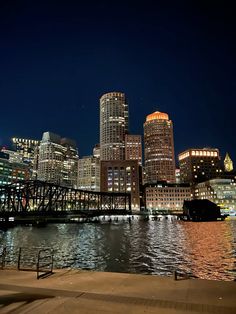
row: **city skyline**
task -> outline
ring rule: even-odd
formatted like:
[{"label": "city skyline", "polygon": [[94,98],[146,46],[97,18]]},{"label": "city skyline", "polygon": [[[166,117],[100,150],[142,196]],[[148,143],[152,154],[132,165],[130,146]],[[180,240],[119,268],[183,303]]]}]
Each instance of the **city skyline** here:
[{"label": "city skyline", "polygon": [[22,3],[1,3],[1,40],[2,48],[0,52],[0,99],[2,114],[0,133],[0,145],[6,144],[13,137],[31,138],[40,139],[43,132],[50,131],[76,140],[80,156],[90,155],[95,144],[99,142],[99,98],[107,92],[118,91],[125,93],[128,100],[130,133],[143,135],[143,124],[147,115],[156,111],[167,112],[174,124],[174,139],[176,155],[189,148],[218,147],[223,159],[227,151],[234,162],[236,158],[236,149],[234,145],[235,85],[235,66],[234,62],[235,48],[235,22],[231,8],[217,4],[176,4],[169,6],[151,3],[150,6],[142,4],[121,3],[118,9],[113,3],[108,7],[105,2],[85,4],[75,4],[69,1],[66,5],[60,2],[56,4],[51,0],[46,4],[31,3],[26,1]]},{"label": "city skyline", "polygon": [[[217,146],[207,145],[201,147],[201,146],[192,145],[188,147],[187,146],[185,150],[190,149],[201,149],[205,148],[214,149],[219,149],[220,156],[222,164],[223,165],[224,158],[228,155],[234,160],[235,159],[231,156],[234,155],[230,152],[234,152],[234,150],[228,151],[223,147],[221,151]],[[77,146],[79,153],[79,158],[89,156],[93,154],[93,149],[95,145],[100,144],[99,141],[99,137],[97,143],[87,143],[87,149],[89,149],[86,154],[81,154],[80,149],[79,151],[80,145],[81,144],[76,141],[75,142]],[[10,149],[15,148],[12,146],[14,146],[12,142],[15,137],[16,136],[12,136],[8,138],[5,137],[5,144],[4,142],[0,143],[0,147],[5,147],[6,149]],[[29,135],[29,136],[25,137],[25,138],[29,138],[30,140],[41,141],[42,134],[46,132],[55,133],[57,133],[50,129],[48,130],[43,130],[40,137],[38,138],[33,137]],[[178,166],[178,154],[184,153],[184,149],[183,151],[176,151],[175,149],[175,163],[177,168]],[[142,145],[144,145],[144,129],[143,127],[142,133],[135,135],[141,135]],[[101,97],[105,95],[108,94],[113,93],[117,93],[117,92],[111,91],[107,92],[103,95],[101,95]],[[162,114],[162,112],[158,111],[154,111],[156,112],[151,112],[146,116],[154,114],[158,112]],[[174,138],[174,140],[176,135],[174,131],[173,138]],[[72,135],[73,140],[76,137]],[[144,120],[143,125],[144,127],[145,122],[145,120]],[[131,135],[131,132],[126,133]],[[118,93],[122,93],[123,92],[118,91]],[[164,114],[168,114],[166,111]],[[174,142],[174,148],[175,146],[175,140]],[[23,138],[24,137],[18,137],[23,139]],[[60,132],[57,134],[61,134]],[[99,121],[99,116],[98,119]]]}]

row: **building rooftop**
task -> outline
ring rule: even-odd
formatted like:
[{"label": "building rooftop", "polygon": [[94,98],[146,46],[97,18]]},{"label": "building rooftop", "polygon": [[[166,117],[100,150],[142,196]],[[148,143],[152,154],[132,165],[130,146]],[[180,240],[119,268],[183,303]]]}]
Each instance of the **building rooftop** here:
[{"label": "building rooftop", "polygon": [[169,120],[169,118],[168,114],[157,111],[153,113],[148,115],[146,118],[146,123],[147,121],[156,120]]}]

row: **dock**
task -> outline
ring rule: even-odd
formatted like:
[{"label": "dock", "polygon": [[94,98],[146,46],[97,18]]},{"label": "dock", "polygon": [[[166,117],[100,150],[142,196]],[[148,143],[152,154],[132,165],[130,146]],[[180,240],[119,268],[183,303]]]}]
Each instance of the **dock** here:
[{"label": "dock", "polygon": [[166,277],[150,275],[142,275],[122,273],[117,273],[67,269],[55,270],[52,275],[42,279],[37,280],[36,273],[32,271],[19,271],[10,269],[0,270],[0,313],[31,313],[35,314],[44,313],[78,313],[82,314],[107,313],[133,313],[137,314],[146,313],[172,314],[189,313],[203,313],[236,314],[236,300],[235,296],[236,286],[236,282],[232,281],[213,281],[197,279],[191,279],[175,275],[172,277]]}]

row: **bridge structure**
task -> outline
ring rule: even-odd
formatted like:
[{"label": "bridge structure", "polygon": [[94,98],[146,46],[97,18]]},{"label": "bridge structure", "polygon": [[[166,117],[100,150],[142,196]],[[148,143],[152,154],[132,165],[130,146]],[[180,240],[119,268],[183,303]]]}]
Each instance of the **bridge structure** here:
[{"label": "bridge structure", "polygon": [[65,217],[94,217],[104,215],[115,215],[131,213],[131,198],[129,193],[101,192],[93,191],[89,191],[64,187],[50,183],[39,181],[19,181],[18,182],[0,187],[0,220],[8,221],[10,217],[16,219],[43,217],[52,217],[56,218]]}]

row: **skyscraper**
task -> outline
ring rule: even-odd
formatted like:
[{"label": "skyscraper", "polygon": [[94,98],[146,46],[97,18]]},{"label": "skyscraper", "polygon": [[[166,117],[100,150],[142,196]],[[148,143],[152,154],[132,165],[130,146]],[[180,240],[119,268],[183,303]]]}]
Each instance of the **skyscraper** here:
[{"label": "skyscraper", "polygon": [[44,132],[43,135],[42,140],[39,147],[38,170],[38,179],[44,181],[57,184],[61,184],[62,178],[63,165],[64,157],[64,150],[61,144],[61,138],[59,135],[49,132]]},{"label": "skyscraper", "polygon": [[126,99],[125,94],[120,92],[111,92],[103,95],[100,99],[100,142],[101,156],[101,160],[125,160],[125,135],[128,131],[128,105]]},{"label": "skyscraper", "polygon": [[172,122],[169,118],[168,114],[157,111],[153,113],[148,115],[144,124],[144,143],[145,161],[146,183],[154,183],[157,181],[175,182],[175,164],[174,149],[173,130],[173,126]]},{"label": "skyscraper", "polygon": [[62,138],[58,135],[51,132],[44,132],[39,148],[38,163],[38,179],[44,181],[70,187],[75,187],[77,184],[78,162],[78,152],[74,141],[66,138]]}]

